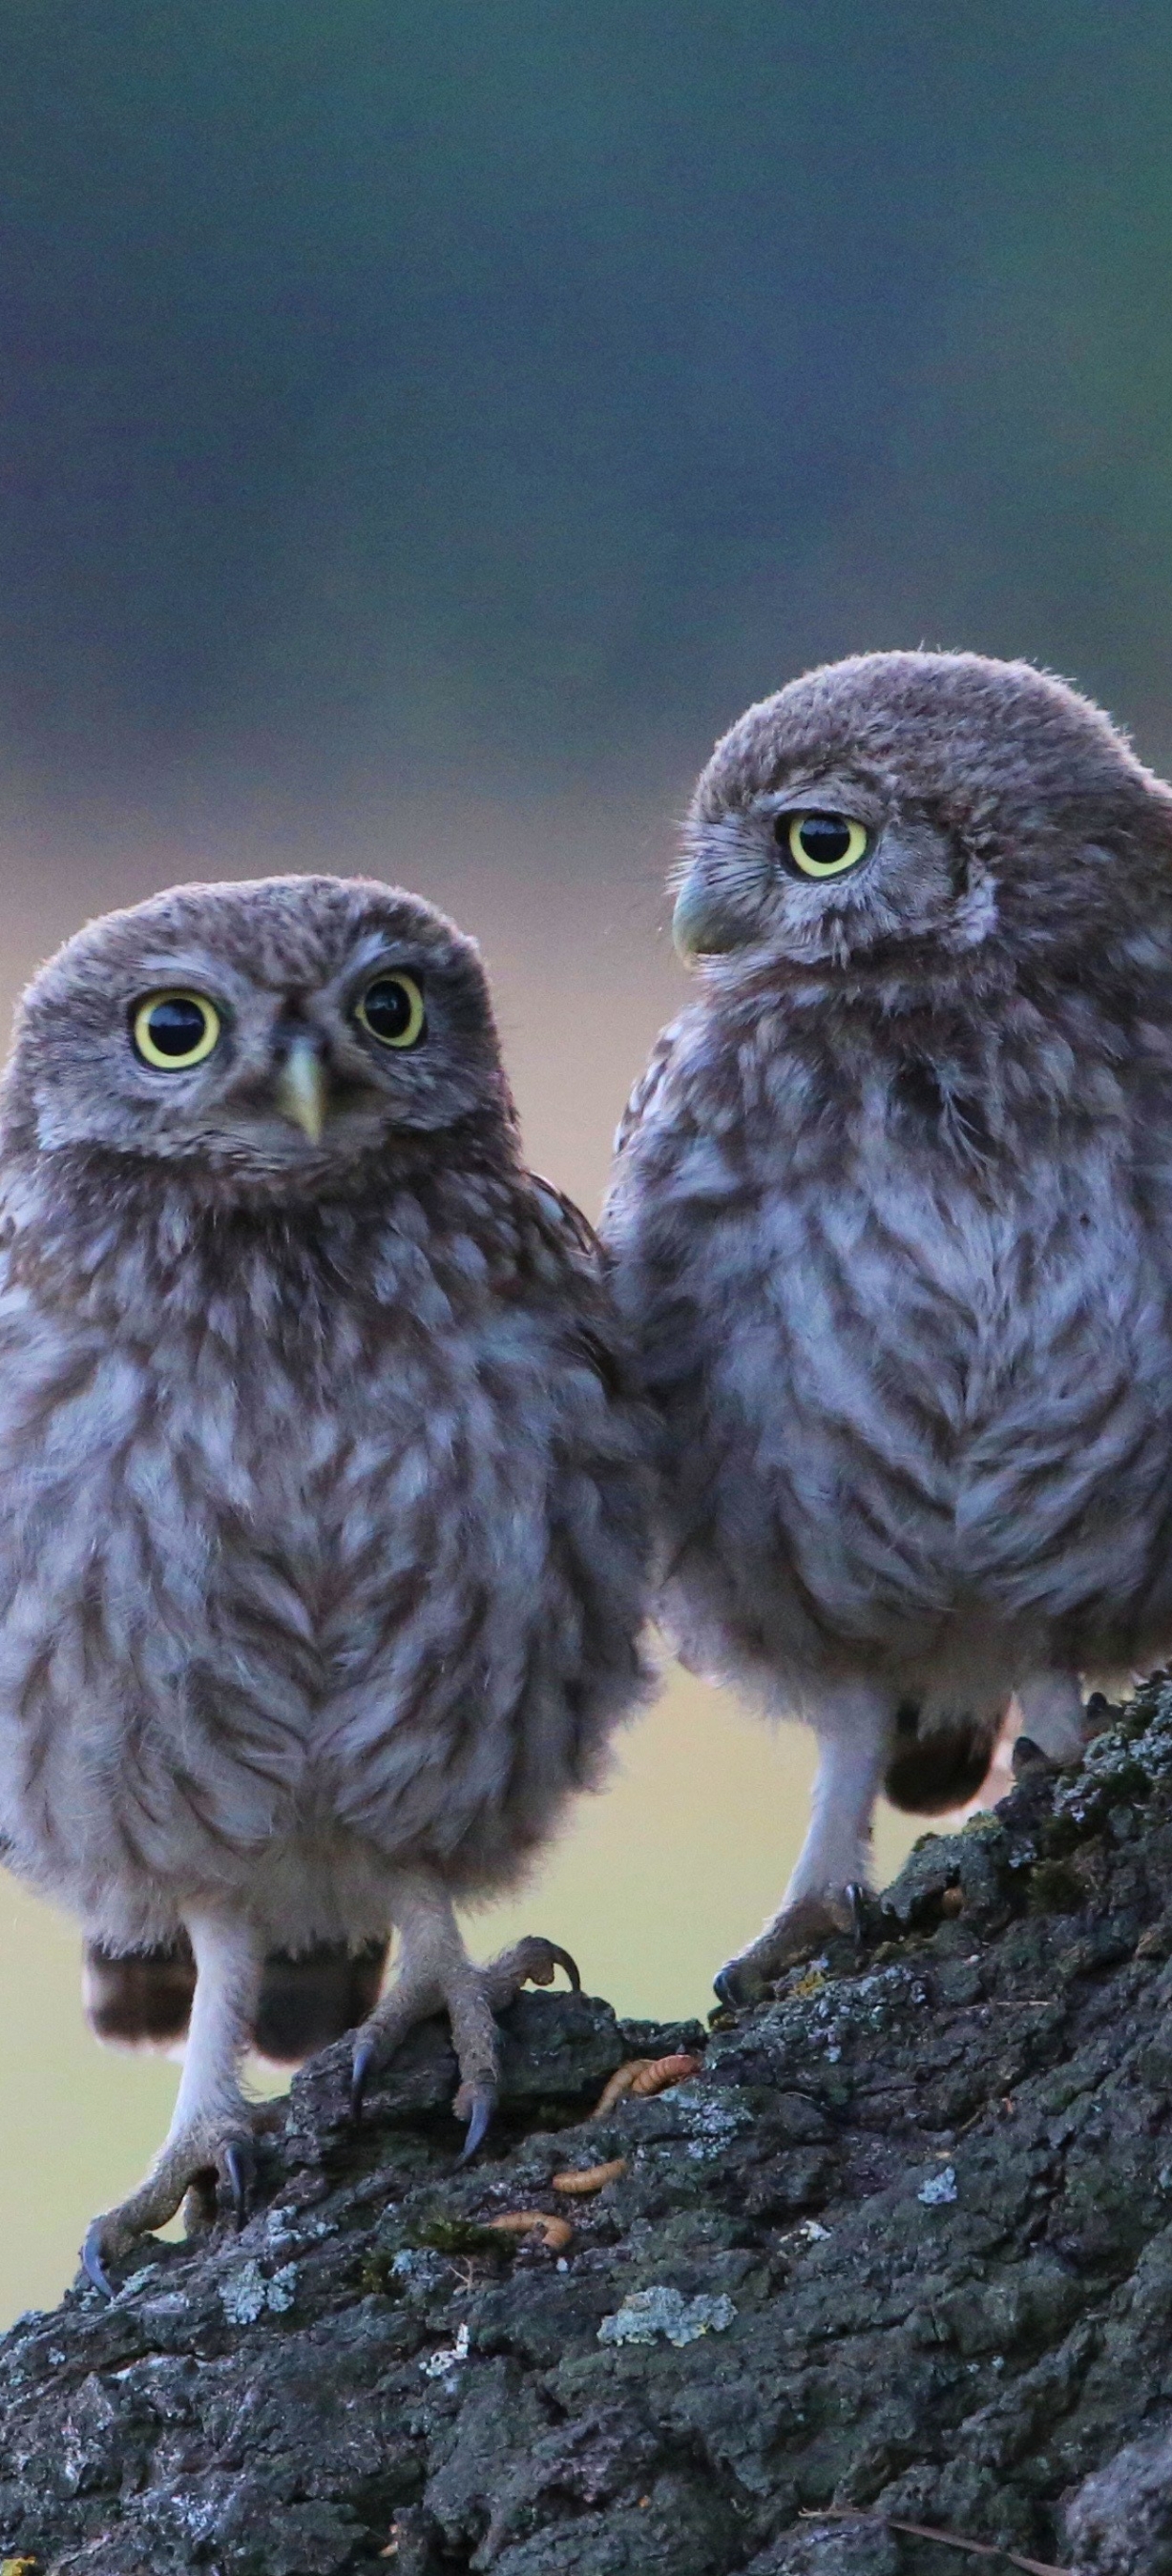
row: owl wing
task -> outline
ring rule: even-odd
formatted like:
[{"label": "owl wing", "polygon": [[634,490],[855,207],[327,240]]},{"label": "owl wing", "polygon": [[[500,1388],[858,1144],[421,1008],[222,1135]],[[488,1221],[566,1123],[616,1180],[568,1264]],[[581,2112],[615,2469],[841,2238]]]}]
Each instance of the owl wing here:
[{"label": "owl wing", "polygon": [[635,1084],[619,1122],[614,1141],[614,1156],[620,1157],[640,1126],[662,1087],[674,1054],[681,1024],[677,1021],[672,1023],[660,1033],[652,1049],[647,1065]]},{"label": "owl wing", "polygon": [[544,1213],[569,1240],[576,1250],[593,1261],[600,1259],[601,1249],[598,1235],[589,1221],[571,1198],[543,1176],[530,1172],[528,1177],[535,1196]]},{"label": "owl wing", "polygon": [[[542,1176],[530,1172],[528,1180],[545,1225],[552,1223],[561,1246],[576,1254],[577,1287],[572,1303],[567,1303],[563,1324],[565,1347],[587,1362],[613,1402],[627,1402],[632,1391],[628,1354],[617,1331],[617,1321],[606,1285],[606,1250],[593,1226],[571,1198]],[[585,1260],[588,1276],[577,1266]]]}]

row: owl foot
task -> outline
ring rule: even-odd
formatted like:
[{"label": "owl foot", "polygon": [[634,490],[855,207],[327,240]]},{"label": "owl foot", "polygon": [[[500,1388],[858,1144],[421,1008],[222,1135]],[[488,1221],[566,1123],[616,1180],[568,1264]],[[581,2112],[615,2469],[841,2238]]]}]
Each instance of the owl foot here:
[{"label": "owl foot", "polygon": [[[483,1980],[484,1997],[491,2017],[507,2007],[527,1982],[544,1986],[551,1984],[557,1967],[564,1971],[572,1992],[581,1991],[581,1979],[576,1963],[568,1952],[540,1936],[528,1936],[474,1974]],[[497,2103],[495,2076],[496,2034],[492,2032],[494,2075],[490,2081],[474,2078],[462,2081],[453,2106],[457,2117],[467,2122],[467,2133],[459,2161],[466,2164],[475,2155],[486,2134]],[[464,2060],[460,2057],[461,2073],[464,2078]]]},{"label": "owl foot", "polygon": [[242,2102],[229,2122],[201,2122],[166,2143],[147,2178],[126,2201],[91,2222],[81,2252],[82,2267],[89,2282],[106,2297],[115,2295],[107,2266],[129,2254],[141,2238],[164,2225],[183,2205],[185,2217],[197,2224],[214,2214],[217,2183],[239,2227],[246,2220],[256,2165],[252,2119]]},{"label": "owl foot", "polygon": [[1016,1784],[1028,1778],[1046,1776],[1057,1778],[1062,1766],[1048,1755],[1031,1737],[1020,1733],[1013,1745],[1010,1758],[1012,1775]]},{"label": "owl foot", "polygon": [[828,1939],[848,1932],[860,1939],[862,1891],[854,1885],[799,1897],[773,1920],[755,1942],[726,1962],[714,1980],[714,1989],[721,2003],[730,2008],[745,2007],[762,1999],[786,1970],[817,1953]]},{"label": "owl foot", "polygon": [[370,2076],[389,2061],[412,2026],[446,2008],[461,2078],[452,2109],[468,2129],[460,2161],[467,2162],[482,2144],[496,2106],[498,2047],[494,2016],[511,2002],[527,1982],[548,1986],[560,1966],[574,1991],[580,1991],[580,1975],[569,1953],[540,1936],[528,1936],[481,1968],[472,1965],[457,1938],[453,1955],[427,1958],[407,1937],[399,1976],[377,2011],[362,2026],[354,2040],[351,2077],[351,2111],[359,2119]]}]

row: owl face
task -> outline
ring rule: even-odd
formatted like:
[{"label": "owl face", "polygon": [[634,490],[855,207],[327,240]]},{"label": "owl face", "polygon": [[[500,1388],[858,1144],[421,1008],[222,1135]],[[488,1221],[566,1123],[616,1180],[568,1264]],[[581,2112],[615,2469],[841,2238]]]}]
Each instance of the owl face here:
[{"label": "owl face", "polygon": [[800,966],[841,966],[907,949],[957,956],[980,949],[996,930],[1015,927],[1036,943],[1066,936],[1172,883],[1172,800],[1097,708],[1034,668],[966,655],[889,653],[867,656],[814,671],[748,712],[718,746],[696,792],[678,876],[673,935],[685,959],[727,961],[770,954]]},{"label": "owl face", "polygon": [[413,1138],[420,1147],[476,1116],[508,1129],[512,1117],[482,968],[474,946],[422,900],[375,883],[289,877],[234,884],[180,887],[87,926],[35,977],[22,1003],[7,1084],[8,1117],[30,1121],[41,1152],[85,1147],[208,1170],[236,1196],[330,1195]]},{"label": "owl face", "polygon": [[844,962],[859,950],[889,938],[955,930],[959,887],[950,836],[926,814],[909,812],[843,759],[829,765],[807,760],[694,827],[674,904],[673,937],[686,960],[767,948],[807,963]]}]

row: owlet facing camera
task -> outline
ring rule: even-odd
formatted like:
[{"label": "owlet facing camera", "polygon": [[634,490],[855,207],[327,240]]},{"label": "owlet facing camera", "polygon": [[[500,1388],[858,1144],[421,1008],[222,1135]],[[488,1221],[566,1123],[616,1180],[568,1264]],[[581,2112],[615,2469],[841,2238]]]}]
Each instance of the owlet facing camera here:
[{"label": "owlet facing camera", "polygon": [[[291,1962],[334,1960],[335,1984],[317,1996],[318,2037],[367,2012],[354,2041],[354,2092],[419,2017],[449,2011],[470,2153],[492,2111],[495,2008],[565,1955],[535,1939],[480,1971],[463,1950],[452,1900],[510,1885],[575,1792],[597,1780],[609,1730],[642,1693],[643,1473],[619,1335],[582,1220],[524,1168],[482,968],[474,946],[427,904],[377,883],[291,877],[176,890],[86,927],[37,975],[22,1004],[0,1112],[0,1815],[10,1864],[83,1918],[101,2005],[118,2025],[117,1961],[182,1980],[188,1944],[196,1981],[184,2070],[169,2140],[142,2188],[90,2230],[90,2277],[175,2210],[189,2184],[217,2169],[243,2199],[253,2116],[239,2088],[238,2061],[253,2031],[277,2026]],[[377,1968],[392,1925],[400,1937],[399,1973],[380,2005]]]}]

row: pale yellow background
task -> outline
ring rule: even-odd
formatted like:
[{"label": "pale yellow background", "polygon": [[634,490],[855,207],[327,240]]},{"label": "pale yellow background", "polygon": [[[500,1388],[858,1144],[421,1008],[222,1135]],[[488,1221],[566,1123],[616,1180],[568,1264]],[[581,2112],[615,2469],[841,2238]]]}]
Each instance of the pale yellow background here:
[{"label": "pale yellow background", "polygon": [[[667,829],[634,813],[497,809],[405,811],[367,822],[345,847],[323,851],[290,820],[276,833],[269,817],[198,845],[40,850],[10,829],[3,847],[4,1002],[9,1005],[34,963],[83,919],[181,877],[243,875],[293,867],[369,872],[407,883],[450,909],[484,946],[531,1160],[597,1215],[614,1122],[653,1037],[687,990],[666,942],[660,880],[671,851]],[[621,1739],[614,1786],[579,1809],[524,1896],[474,1918],[472,1945],[485,1954],[525,1928],[548,1932],[577,1954],[587,1986],[630,2014],[706,2013],[713,1970],[774,1906],[801,1842],[813,1756],[808,1736],[791,1726],[771,1734],[730,1700],[676,1672],[654,1710]],[[51,2304],[70,2275],[86,2220],[131,2185],[164,2132],[177,2076],[172,2064],[99,2050],[79,2012],[77,1928],[0,1878],[0,2323],[25,2306]],[[919,1828],[885,1810],[876,1837],[879,1876],[889,1876]]]}]

